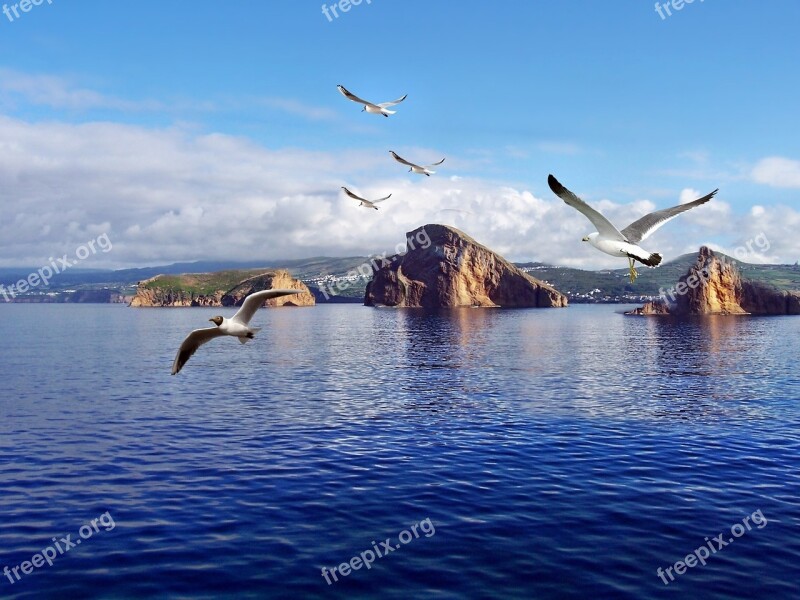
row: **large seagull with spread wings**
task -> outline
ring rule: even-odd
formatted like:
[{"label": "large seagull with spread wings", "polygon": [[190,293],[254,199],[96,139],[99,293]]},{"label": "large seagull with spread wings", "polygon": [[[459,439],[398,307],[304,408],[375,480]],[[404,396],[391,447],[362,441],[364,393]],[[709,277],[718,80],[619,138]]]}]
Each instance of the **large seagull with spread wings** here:
[{"label": "large seagull with spread wings", "polygon": [[638,275],[634,266],[636,261],[653,268],[658,266],[664,257],[659,253],[651,253],[643,249],[639,244],[667,222],[682,213],[707,202],[713,198],[718,189],[696,200],[683,204],[651,213],[644,216],[620,231],[604,216],[562,185],[553,175],[549,175],[548,184],[552,191],[567,204],[585,215],[598,230],[582,238],[600,251],[612,256],[628,258],[631,284],[635,281]]}]

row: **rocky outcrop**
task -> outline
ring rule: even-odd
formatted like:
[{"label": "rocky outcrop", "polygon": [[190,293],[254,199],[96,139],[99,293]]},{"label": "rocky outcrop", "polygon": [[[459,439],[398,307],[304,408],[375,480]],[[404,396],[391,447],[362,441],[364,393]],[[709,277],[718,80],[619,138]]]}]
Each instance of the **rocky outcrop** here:
[{"label": "rocky outcrop", "polygon": [[662,301],[658,300],[657,301],[647,302],[643,306],[627,312],[624,314],[631,315],[640,315],[644,316],[663,315],[669,315],[670,313],[668,304]]},{"label": "rocky outcrop", "polygon": [[204,307],[240,306],[247,295],[256,291],[275,288],[298,289],[305,293],[267,300],[265,306],[310,306],[315,304],[314,297],[304,283],[294,278],[285,270],[276,270],[263,272],[248,277],[246,272],[239,273],[244,279],[230,286],[231,278],[236,273],[228,272],[209,274],[191,274],[176,276],[159,275],[138,284],[136,295],[129,304],[133,307]]},{"label": "rocky outcrop", "polygon": [[673,311],[677,314],[745,314],[749,312],[741,306],[742,294],[742,281],[740,273],[735,263],[720,259],[710,248],[703,246],[700,250],[696,262],[674,287],[675,305]]},{"label": "rocky outcrop", "polygon": [[626,314],[647,315],[709,315],[713,314],[728,315],[754,314],[759,315],[793,315],[800,314],[800,292],[789,292],[777,290],[762,283],[743,279],[736,263],[719,258],[712,250],[704,246],[700,250],[696,262],[674,287],[667,291],[660,301],[652,302]]},{"label": "rocky outcrop", "polygon": [[[367,285],[364,304],[368,306],[420,307],[565,307],[568,302],[568,298],[551,286],[532,277],[457,229],[448,226],[432,224],[417,229],[407,234],[407,251],[385,260],[375,268],[371,282]],[[412,243],[416,241],[427,241],[427,244]]]},{"label": "rocky outcrop", "polygon": [[265,302],[265,306],[315,306],[315,298],[309,289],[302,281],[292,278],[288,271],[282,270],[266,273],[247,279],[224,294],[220,301],[222,306],[241,306],[247,296],[255,292],[268,289],[295,289],[304,291],[300,294],[270,299]]}]

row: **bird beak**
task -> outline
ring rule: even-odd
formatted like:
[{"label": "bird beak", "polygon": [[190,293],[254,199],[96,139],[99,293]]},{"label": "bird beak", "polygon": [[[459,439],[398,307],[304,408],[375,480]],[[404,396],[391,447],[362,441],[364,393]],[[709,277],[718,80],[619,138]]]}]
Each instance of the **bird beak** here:
[{"label": "bird beak", "polygon": [[214,319],[210,319],[207,321],[211,322],[214,322]]},{"label": "bird beak", "polygon": [[588,236],[584,236],[582,239],[583,242],[588,242],[589,240]]}]

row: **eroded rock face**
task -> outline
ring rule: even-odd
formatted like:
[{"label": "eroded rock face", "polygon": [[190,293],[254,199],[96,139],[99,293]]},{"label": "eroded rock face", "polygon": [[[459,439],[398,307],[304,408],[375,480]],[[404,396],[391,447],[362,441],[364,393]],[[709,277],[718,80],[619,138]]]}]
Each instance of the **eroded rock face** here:
[{"label": "eroded rock face", "polygon": [[211,295],[196,295],[190,292],[167,287],[143,288],[145,284],[157,283],[161,275],[141,282],[137,285],[137,291],[130,304],[131,307],[180,307],[203,306],[221,306],[220,301],[222,293]]},{"label": "eroded rock face", "polygon": [[461,307],[466,306],[499,307],[562,307],[567,305],[568,298],[549,285],[532,277],[457,229],[448,226],[432,224],[421,227],[407,234],[408,240],[429,240],[427,245],[409,245],[407,252],[387,259],[375,270],[372,281],[366,287],[365,306],[423,307]]},{"label": "eroded rock face", "polygon": [[669,302],[656,301],[626,314],[647,315],[710,315],[714,314],[729,315],[755,314],[760,315],[800,315],[800,292],[787,292],[774,289],[764,284],[743,279],[736,264],[719,258],[712,250],[705,246],[701,248],[696,262],[667,295]]},{"label": "eroded rock face", "polygon": [[268,272],[246,280],[224,294],[221,299],[221,306],[241,306],[247,296],[255,292],[268,289],[301,289],[304,293],[265,300],[264,306],[315,306],[315,298],[308,288],[302,281],[292,278],[287,270],[280,271]]},{"label": "eroded rock face", "polygon": [[[272,299],[265,302],[265,306],[310,306],[315,304],[314,297],[304,283],[294,278],[285,270],[270,271],[248,278],[227,290],[218,290],[207,293],[196,293],[188,289],[197,277],[196,275],[187,275],[176,277],[167,277],[160,275],[139,283],[136,295],[130,303],[132,307],[202,307],[240,306],[247,295],[256,291],[275,288],[294,289],[303,290],[304,293]],[[214,274],[204,276],[213,278]]]},{"label": "eroded rock face", "polygon": [[742,307],[742,280],[738,269],[734,263],[720,260],[709,247],[702,246],[700,250],[696,263],[679,281],[675,288],[677,295],[674,312],[678,314],[745,314],[749,312]]},{"label": "eroded rock face", "polygon": [[661,315],[670,315],[669,307],[665,302],[658,300],[656,301],[645,303],[642,307],[626,312],[627,315],[640,315],[644,316]]}]

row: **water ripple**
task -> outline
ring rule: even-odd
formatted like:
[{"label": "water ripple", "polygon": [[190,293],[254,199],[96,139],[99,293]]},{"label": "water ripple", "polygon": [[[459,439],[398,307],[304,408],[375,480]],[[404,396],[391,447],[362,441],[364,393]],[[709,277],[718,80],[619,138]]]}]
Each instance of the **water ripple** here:
[{"label": "water ripple", "polygon": [[[247,347],[223,339],[200,350],[178,378],[168,375],[172,355],[183,334],[217,309],[148,311],[109,306],[8,306],[1,306],[0,335],[8,341],[0,358],[5,393],[0,400],[0,568],[17,566],[47,545],[108,511],[116,524],[14,584],[0,578],[0,596],[23,599],[67,594],[83,598],[370,598],[641,598],[646,597],[795,598],[800,542],[800,415],[796,369],[800,320],[778,318],[666,320],[626,318],[608,307],[572,307],[568,310],[456,311],[375,310],[349,306],[263,311],[257,317],[265,330]],[[656,574],[759,509],[768,520],[665,587]],[[329,586],[321,574],[429,517],[436,534],[420,537]],[[70,326],[78,320],[97,324],[85,332]]]}]

